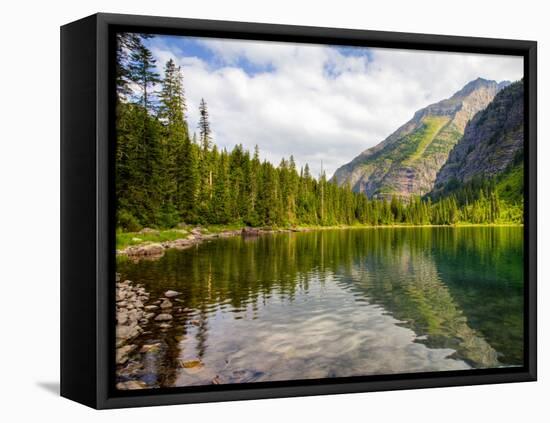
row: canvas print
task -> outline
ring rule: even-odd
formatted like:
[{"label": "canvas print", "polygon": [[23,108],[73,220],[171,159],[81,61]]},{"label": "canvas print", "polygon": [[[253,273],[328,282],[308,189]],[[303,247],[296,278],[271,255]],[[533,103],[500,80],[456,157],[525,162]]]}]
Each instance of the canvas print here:
[{"label": "canvas print", "polygon": [[524,364],[524,94],[523,57],[244,40],[121,32],[116,35],[116,120],[115,159],[116,213],[116,314],[116,387],[119,391],[456,371],[518,367]]}]

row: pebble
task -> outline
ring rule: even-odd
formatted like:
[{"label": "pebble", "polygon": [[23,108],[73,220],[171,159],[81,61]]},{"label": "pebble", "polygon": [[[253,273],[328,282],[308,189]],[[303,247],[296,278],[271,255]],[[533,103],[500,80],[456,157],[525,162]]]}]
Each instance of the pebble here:
[{"label": "pebble", "polygon": [[147,387],[147,386],[144,382],[140,381],[134,381],[121,382],[117,383],[116,388],[120,390],[128,390],[143,389]]},{"label": "pebble", "polygon": [[117,364],[124,364],[128,359],[129,354],[136,349],[136,345],[125,345],[117,349],[116,354],[116,360]]},{"label": "pebble", "polygon": [[167,313],[162,313],[158,315],[155,318],[156,321],[163,321],[172,320],[172,315]]},{"label": "pebble", "polygon": [[173,304],[172,303],[172,302],[167,299],[166,299],[161,303],[160,307],[163,309],[171,308]]}]

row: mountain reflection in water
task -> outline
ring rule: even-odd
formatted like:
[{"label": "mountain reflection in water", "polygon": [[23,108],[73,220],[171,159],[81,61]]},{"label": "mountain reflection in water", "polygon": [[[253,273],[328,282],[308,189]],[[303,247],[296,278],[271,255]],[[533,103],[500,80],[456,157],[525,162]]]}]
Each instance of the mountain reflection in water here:
[{"label": "mountain reflection in water", "polygon": [[[240,237],[216,240],[182,251],[170,250],[159,260],[134,263],[119,257],[117,268],[124,278],[144,285],[152,300],[160,298],[169,288],[181,293],[174,301],[173,320],[169,327],[162,328],[159,322],[151,321],[136,342],[140,345],[157,344],[157,348],[135,354],[119,371],[118,380],[140,380],[150,387],[161,387],[335,377],[499,367],[521,365],[523,358],[523,229],[518,227],[469,227],[465,228],[383,228],[336,230],[274,234],[245,239]],[[181,366],[199,361],[201,366]]]}]

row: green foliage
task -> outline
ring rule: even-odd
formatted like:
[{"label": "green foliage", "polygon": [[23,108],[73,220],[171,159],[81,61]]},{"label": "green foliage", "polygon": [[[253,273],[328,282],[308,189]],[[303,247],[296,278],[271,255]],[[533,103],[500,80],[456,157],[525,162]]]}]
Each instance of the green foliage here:
[{"label": "green foliage", "polygon": [[147,233],[141,233],[137,231],[129,232],[118,232],[116,238],[116,249],[123,249],[129,246],[141,244],[145,242],[153,242],[157,243],[185,238],[189,235],[187,231],[183,230],[166,230],[162,231]]},{"label": "green foliage", "polygon": [[119,209],[117,215],[117,227],[125,231],[131,232],[135,232],[141,230],[141,226],[137,218],[136,218],[129,212],[123,209]]},{"label": "green foliage", "polygon": [[513,203],[522,202],[524,191],[524,169],[522,164],[520,165],[512,164],[498,179],[496,186],[497,189],[501,198],[508,202]]}]

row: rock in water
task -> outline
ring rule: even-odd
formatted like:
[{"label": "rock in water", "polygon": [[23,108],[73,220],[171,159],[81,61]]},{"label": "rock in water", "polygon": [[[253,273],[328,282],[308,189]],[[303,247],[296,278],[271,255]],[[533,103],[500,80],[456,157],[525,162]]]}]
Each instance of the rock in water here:
[{"label": "rock in water", "polygon": [[122,325],[126,324],[126,323],[128,320],[128,313],[120,312],[121,313],[117,313],[117,324]]},{"label": "rock in water", "polygon": [[126,382],[121,382],[117,383],[116,388],[120,390],[130,390],[143,389],[147,387],[147,386],[144,382],[140,381],[128,381]]},{"label": "rock in water", "polygon": [[159,343],[155,343],[153,344],[146,344],[141,347],[140,352],[141,353],[147,353],[151,352],[155,353],[159,351],[161,344]]},{"label": "rock in water", "polygon": [[117,364],[124,364],[128,359],[129,354],[136,349],[136,345],[126,345],[121,347],[116,350],[116,360]]},{"label": "rock in water", "polygon": [[204,365],[201,360],[197,359],[192,359],[190,360],[180,360],[180,365],[184,370],[186,373],[190,374],[194,374],[199,372],[203,370],[204,366]]},{"label": "rock in water", "polygon": [[172,318],[174,317],[170,314],[166,313],[162,313],[158,315],[155,318],[156,321],[166,321],[174,319]]},{"label": "rock in water", "polygon": [[180,295],[180,293],[176,291],[172,290],[169,290],[164,293],[164,295],[165,297],[170,298]]},{"label": "rock in water", "polygon": [[163,309],[171,308],[174,305],[167,299],[166,299],[161,303],[160,307]]},{"label": "rock in water", "polygon": [[164,247],[160,244],[147,244],[145,245],[129,247],[125,250],[128,256],[159,256],[164,254]]}]

